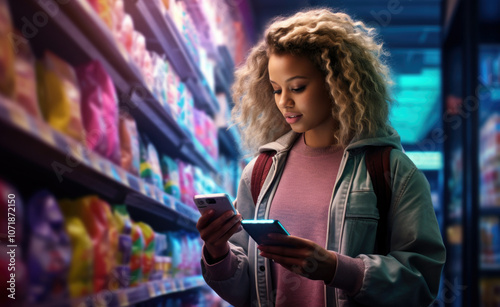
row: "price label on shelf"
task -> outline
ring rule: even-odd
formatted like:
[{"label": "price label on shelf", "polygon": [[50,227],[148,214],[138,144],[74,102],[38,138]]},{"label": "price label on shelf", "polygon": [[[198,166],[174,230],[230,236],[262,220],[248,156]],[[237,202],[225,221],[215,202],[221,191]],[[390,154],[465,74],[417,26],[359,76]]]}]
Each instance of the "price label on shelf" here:
[{"label": "price label on shelf", "polygon": [[150,298],[156,297],[157,296],[156,287],[155,289],[155,284],[151,282],[148,282],[147,285],[148,293]]},{"label": "price label on shelf", "polygon": [[90,163],[86,161],[86,160],[84,152],[85,150],[80,143],[74,142],[69,142],[69,153],[70,153],[72,157],[81,162],[85,162],[88,164]]},{"label": "price label on shelf", "polygon": [[56,145],[53,137],[52,128],[51,128],[46,124],[39,120],[33,120],[32,123],[34,128],[37,132],[37,136],[43,141],[48,144],[52,146]]},{"label": "price label on shelf", "polygon": [[127,177],[128,185],[133,189],[137,191],[141,191],[140,186],[140,182],[141,180],[135,176],[129,173],[126,174]]},{"label": "price label on shelf", "polygon": [[122,307],[128,306],[130,305],[127,293],[124,291],[118,291],[117,296],[119,304]]},{"label": "price label on shelf", "polygon": [[103,168],[101,164],[101,158],[97,155],[91,152],[89,152],[88,158],[90,166],[95,170],[101,172],[103,171]]},{"label": "price label on shelf", "polygon": [[160,282],[159,283],[159,291],[160,295],[163,295],[167,293],[165,285],[165,283],[166,282],[162,281]]},{"label": "price label on shelf", "polygon": [[147,195],[146,192],[146,190],[145,185],[146,185],[143,180],[140,180],[138,181],[139,185],[139,192],[140,192],[145,195]]},{"label": "price label on shelf", "polygon": [[178,280],[177,279],[178,284],[177,287],[178,291],[182,292],[182,291],[186,290],[185,283],[184,285],[184,280],[182,279]]},{"label": "price label on shelf", "polygon": [[127,173],[124,169],[120,167],[116,167],[116,169],[118,173],[120,180],[124,185],[129,186],[130,186],[129,183]]},{"label": "price label on shelf", "polygon": [[9,108],[10,121],[18,127],[26,131],[36,134],[36,131],[32,131],[30,126],[29,119],[25,112],[19,108],[14,107],[10,107],[12,108]]},{"label": "price label on shelf", "polygon": [[175,199],[172,198],[172,197],[165,193],[163,193],[163,202],[165,206],[172,208],[170,209],[175,210]]},{"label": "price label on shelf", "polygon": [[112,178],[117,181],[122,181],[122,176],[120,174],[117,166],[110,162],[111,163],[108,163],[110,169],[111,175]]}]

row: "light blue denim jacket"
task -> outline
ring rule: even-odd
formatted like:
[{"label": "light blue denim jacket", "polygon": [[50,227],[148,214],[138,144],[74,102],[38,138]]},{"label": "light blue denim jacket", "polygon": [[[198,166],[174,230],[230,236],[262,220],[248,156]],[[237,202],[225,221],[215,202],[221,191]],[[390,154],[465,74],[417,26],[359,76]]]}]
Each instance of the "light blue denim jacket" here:
[{"label": "light blue denim jacket", "polygon": [[[392,128],[389,136],[352,141],[346,148],[340,166],[329,210],[328,237],[326,249],[348,256],[362,258],[365,267],[363,283],[359,292],[353,296],[349,296],[345,291],[329,286],[325,286],[325,301],[327,306],[428,306],[435,298],[438,292],[440,277],[445,260],[445,249],[431,200],[429,185],[425,177],[402,151],[399,136]],[[249,238],[245,231],[239,231],[230,240],[232,259],[230,277],[225,280],[213,280],[202,262],[205,280],[220,296],[235,306],[274,306],[274,294],[269,260],[258,255],[255,242]],[[236,207],[245,219],[263,219],[268,218],[271,202],[276,190],[285,163],[286,157],[298,134],[289,132],[277,140],[261,147],[258,151],[277,150],[269,174],[264,183],[256,205],[252,199],[250,186],[252,170],[256,159],[252,160],[243,171],[237,195]],[[368,145],[390,145],[394,148],[391,152],[391,175],[392,201],[388,216],[388,234],[390,238],[390,252],[387,256],[374,254],[375,237],[379,215],[376,205],[376,197],[365,164],[364,147]]]}]

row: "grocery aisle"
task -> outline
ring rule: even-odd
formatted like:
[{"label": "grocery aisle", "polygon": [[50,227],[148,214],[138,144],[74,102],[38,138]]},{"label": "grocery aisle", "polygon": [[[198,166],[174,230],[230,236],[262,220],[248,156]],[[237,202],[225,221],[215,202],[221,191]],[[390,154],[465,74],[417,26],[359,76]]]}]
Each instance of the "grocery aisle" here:
[{"label": "grocery aisle", "polygon": [[[199,213],[192,199],[193,195],[223,192],[234,198],[242,165],[237,133],[227,127],[231,103],[229,92],[235,60],[239,60],[248,41],[242,29],[239,14],[223,1],[210,4],[193,1],[18,1],[0,0],[0,189],[2,197],[0,275],[8,286],[1,289],[0,306],[136,306],[226,306],[205,284],[200,269],[201,241],[195,227]],[[229,18],[216,19],[216,11]]]}]

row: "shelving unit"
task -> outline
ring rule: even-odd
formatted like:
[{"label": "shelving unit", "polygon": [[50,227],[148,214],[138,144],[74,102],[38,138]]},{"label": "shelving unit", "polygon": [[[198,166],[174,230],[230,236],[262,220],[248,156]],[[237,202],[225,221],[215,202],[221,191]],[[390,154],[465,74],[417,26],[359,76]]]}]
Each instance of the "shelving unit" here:
[{"label": "shelving unit", "polygon": [[[482,141],[480,134],[481,128],[490,115],[499,111],[496,88],[484,83],[480,70],[481,50],[485,44],[500,44],[500,38],[497,31],[490,31],[500,26],[500,8],[495,1],[449,0],[443,2],[443,12],[448,12],[443,17],[443,48],[442,52],[443,72],[443,109],[447,112],[442,116],[447,138],[445,142],[445,160],[445,226],[447,230],[447,263],[445,269],[445,279],[463,287],[446,306],[488,306],[495,303],[483,301],[493,299],[485,293],[499,293],[493,288],[486,290],[484,280],[494,281],[500,279],[500,270],[498,265],[493,263],[483,263],[483,249],[488,239],[484,227],[485,219],[500,217],[500,208],[486,203],[480,203],[485,192],[481,190],[482,180],[480,163]],[[498,236],[497,231],[492,228],[491,236]],[[487,18],[486,14],[493,14],[495,19]],[[497,290],[500,284],[495,286]]]},{"label": "shelving unit", "polygon": [[[195,277],[176,278],[153,282],[144,283],[136,287],[126,289],[99,293],[83,298],[77,299],[73,299],[69,301],[64,300],[56,302],[52,302],[48,304],[40,305],[37,307],[59,307],[76,306],[97,307],[101,306],[114,307],[131,306],[165,295],[179,293],[203,286],[205,283],[201,276],[193,276]],[[28,307],[33,305],[25,304],[21,307]]]},{"label": "shelving unit", "polygon": [[[57,190],[59,195],[71,196],[91,193],[97,195],[110,203],[127,205],[127,210],[134,219],[146,221],[157,231],[179,230],[196,233],[195,226],[200,213],[156,187],[133,175],[94,152],[87,150],[85,146],[58,132],[42,121],[31,117],[14,102],[0,96],[0,130],[3,135],[0,139],[0,175],[19,183],[22,179],[20,174],[29,170],[33,181],[28,186],[41,185],[49,189]],[[21,1],[9,0],[14,22],[17,28],[22,29],[26,22],[34,20],[36,33],[28,39],[37,56],[41,56],[46,48],[74,66],[96,59],[102,64],[115,85],[119,100],[119,107],[129,112],[136,121],[139,130],[147,134],[160,152],[201,168],[204,173],[214,175],[218,170],[217,163],[206,151],[197,139],[182,129],[176,121],[171,111],[159,102],[148,88],[139,70],[129,56],[115,40],[112,33],[86,1],[72,0],[63,2]],[[193,95],[195,107],[213,117],[219,110],[218,102],[201,71],[192,58],[179,32],[168,14],[161,14],[153,0],[124,1],[126,11],[133,16],[136,29],[144,34],[147,40],[147,48],[166,55],[178,75]],[[104,299],[107,306],[128,306],[166,295],[207,286],[200,275],[143,283],[137,287],[96,294],[86,298],[50,303],[50,307],[72,305],[100,306]],[[217,92],[222,92],[229,97],[234,65],[227,49],[213,46],[209,53],[216,57],[218,65],[215,74]],[[234,131],[220,128],[218,132],[218,139],[222,153],[235,160],[239,159],[239,150]],[[42,26],[34,19],[42,15],[47,17]]]}]

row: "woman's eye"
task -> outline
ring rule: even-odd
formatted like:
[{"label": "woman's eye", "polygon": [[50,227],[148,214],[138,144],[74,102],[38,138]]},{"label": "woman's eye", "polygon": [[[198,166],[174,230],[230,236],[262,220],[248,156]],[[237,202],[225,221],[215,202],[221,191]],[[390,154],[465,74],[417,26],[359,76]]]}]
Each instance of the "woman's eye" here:
[{"label": "woman's eye", "polygon": [[281,94],[282,90],[274,90],[273,93],[274,95],[279,94]]},{"label": "woman's eye", "polygon": [[291,89],[292,91],[298,93],[303,91],[303,89],[304,91],[306,87],[305,86],[301,86],[301,87]]}]

